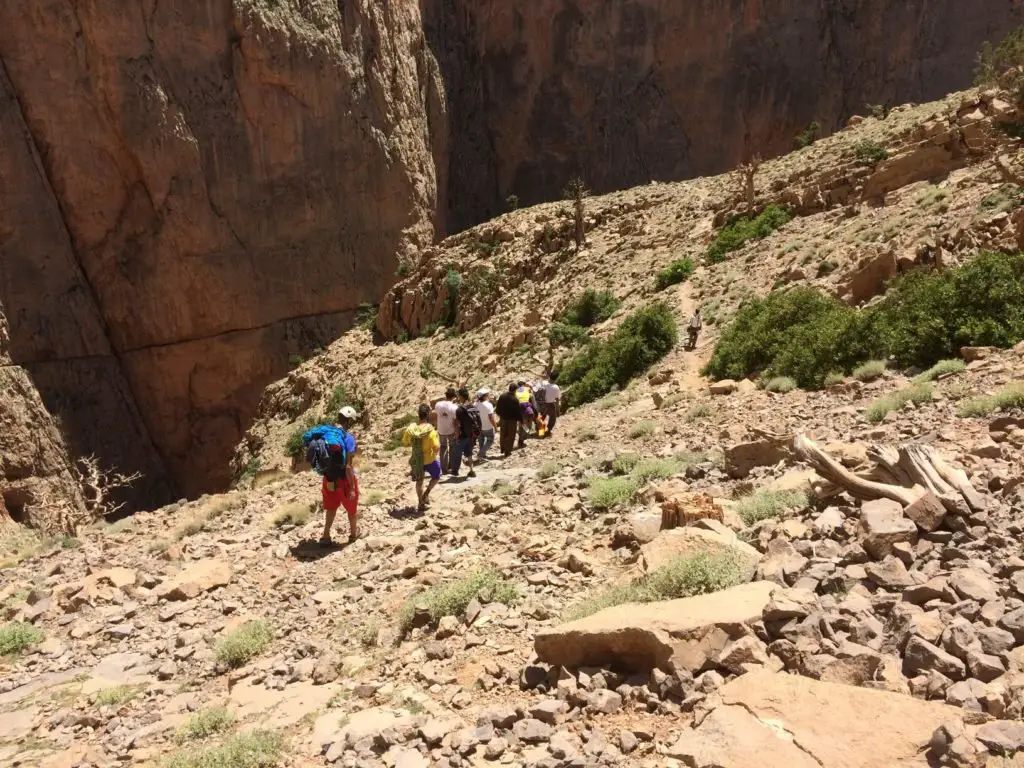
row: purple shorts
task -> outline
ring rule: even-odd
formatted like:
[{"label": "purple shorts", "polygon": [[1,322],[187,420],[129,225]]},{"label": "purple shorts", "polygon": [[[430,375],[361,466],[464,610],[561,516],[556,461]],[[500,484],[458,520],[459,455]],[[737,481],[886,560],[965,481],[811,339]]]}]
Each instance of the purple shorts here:
[{"label": "purple shorts", "polygon": [[[425,464],[423,468],[424,472],[424,475],[428,475],[433,479],[437,480],[441,478],[442,470],[440,460],[436,460],[428,464]],[[414,473],[413,478],[414,481],[418,481],[422,479],[422,477],[417,477]]]}]

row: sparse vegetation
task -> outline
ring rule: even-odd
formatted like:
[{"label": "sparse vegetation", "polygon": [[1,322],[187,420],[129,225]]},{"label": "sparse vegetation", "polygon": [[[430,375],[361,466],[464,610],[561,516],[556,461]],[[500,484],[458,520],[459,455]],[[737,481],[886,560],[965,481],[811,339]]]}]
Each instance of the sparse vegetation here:
[{"label": "sparse vegetation", "polygon": [[823,384],[827,388],[837,386],[843,384],[845,381],[845,375],[840,372],[832,372],[825,376]]},{"label": "sparse vegetation", "polygon": [[371,332],[375,332],[377,321],[378,309],[377,305],[366,303],[361,303],[356,311],[355,321],[358,328]]},{"label": "sparse vegetation", "polygon": [[10,657],[18,655],[32,646],[41,643],[45,637],[44,633],[36,627],[27,623],[12,621],[0,626],[0,656]]},{"label": "sparse vegetation", "polygon": [[865,139],[854,145],[854,153],[858,161],[868,165],[876,165],[888,158],[888,151],[878,142],[871,139]]},{"label": "sparse vegetation", "polygon": [[368,489],[361,492],[360,498],[360,502],[364,507],[373,506],[381,503],[387,499],[387,493],[378,489]]},{"label": "sparse vegetation", "polygon": [[966,369],[966,364],[963,360],[954,358],[940,361],[930,368],[917,375],[913,380],[916,383],[921,383],[933,381],[941,377],[947,376],[962,372]]},{"label": "sparse vegetation", "polygon": [[574,238],[577,250],[582,249],[585,244],[585,199],[589,196],[590,192],[581,178],[575,177],[569,181],[563,193],[566,199],[573,200]]},{"label": "sparse vegetation", "polygon": [[380,632],[379,626],[376,620],[371,618],[367,623],[362,626],[359,632],[359,639],[360,645],[364,648],[371,648],[377,645]]},{"label": "sparse vegetation", "polygon": [[689,409],[686,415],[686,421],[691,422],[710,417],[712,414],[712,407],[706,403],[700,403]]},{"label": "sparse vegetation", "polygon": [[931,384],[925,383],[919,383],[892,393],[877,400],[869,406],[865,413],[866,419],[872,423],[880,423],[888,413],[903,408],[908,402],[912,402],[916,405],[931,401],[933,396],[933,388]]},{"label": "sparse vegetation", "polygon": [[210,707],[194,712],[184,724],[177,730],[176,739],[179,743],[201,740],[230,729],[234,723],[234,716],[225,707]]},{"label": "sparse vegetation", "polygon": [[269,622],[261,619],[249,620],[222,638],[216,645],[215,654],[218,661],[232,668],[239,668],[264,651],[273,639],[275,633]]},{"label": "sparse vegetation", "polygon": [[878,379],[884,375],[887,367],[886,361],[882,360],[873,360],[864,363],[853,370],[852,375],[861,382],[870,382]]},{"label": "sparse vegetation", "polygon": [[248,461],[236,478],[235,487],[246,487],[250,485],[260,470],[261,466],[261,461],[259,457],[254,455]]},{"label": "sparse vegetation", "polygon": [[667,267],[658,273],[655,278],[655,288],[658,292],[670,286],[681,283],[688,279],[692,274],[695,268],[692,258],[684,257],[673,262]]},{"label": "sparse vegetation", "polygon": [[727,254],[741,248],[749,241],[764,238],[790,221],[792,217],[788,211],[776,205],[770,205],[754,218],[742,217],[735,219],[718,230],[713,241],[706,252],[705,259],[709,264],[716,264],[724,261]]},{"label": "sparse vegetation", "polygon": [[639,463],[641,458],[637,453],[618,453],[613,459],[611,465],[611,470],[614,475],[629,475]]},{"label": "sparse vegetation", "polygon": [[650,458],[639,461],[632,471],[632,477],[641,485],[651,481],[664,479],[674,476],[680,469],[680,463],[672,458]]},{"label": "sparse vegetation", "polygon": [[993,45],[989,42],[984,43],[977,57],[975,73],[975,85],[981,87],[996,87],[1012,92],[1020,102],[1024,93],[1024,25],[1010,32],[999,44]]},{"label": "sparse vegetation", "polygon": [[797,388],[797,384],[795,380],[790,377],[782,376],[770,379],[765,385],[764,389],[770,392],[783,394],[791,391]]},{"label": "sparse vegetation", "polygon": [[633,377],[645,372],[650,366],[662,358],[677,342],[677,324],[667,304],[658,302],[638,310],[625,319],[608,340],[590,343],[562,367],[561,383],[567,385],[562,402],[572,408],[595,400],[611,391],[614,386],[624,387]]},{"label": "sparse vegetation", "polygon": [[816,271],[817,277],[824,277],[832,273],[838,266],[833,262],[828,260],[824,260],[819,263]]},{"label": "sparse vegetation", "polygon": [[508,211],[513,212],[519,209],[520,204],[520,200],[518,196],[514,194],[510,194],[506,199],[506,206]]},{"label": "sparse vegetation", "polygon": [[967,418],[974,417],[985,417],[997,411],[1015,408],[1024,408],[1024,382],[1011,382],[993,395],[984,395],[968,399],[960,403],[957,411],[959,416]]},{"label": "sparse vegetation", "polygon": [[562,467],[561,461],[553,460],[546,460],[540,466],[537,473],[537,477],[542,480],[545,480],[555,476],[561,471]]},{"label": "sparse vegetation", "polygon": [[437,585],[410,599],[403,606],[398,616],[399,629],[404,637],[413,627],[418,606],[424,607],[429,615],[431,624],[435,625],[445,616],[461,616],[471,601],[477,599],[483,603],[498,602],[508,605],[513,605],[519,600],[519,592],[515,584],[501,576],[499,572],[493,569],[482,569],[456,581]]},{"label": "sparse vegetation", "polygon": [[643,420],[631,425],[627,432],[628,439],[637,439],[650,436],[654,433],[656,426],[655,422],[648,420]]},{"label": "sparse vegetation", "polygon": [[565,324],[587,328],[605,321],[611,317],[622,303],[610,292],[587,289],[573,300],[562,312],[558,319]]},{"label": "sparse vegetation", "polygon": [[784,510],[802,507],[807,504],[807,494],[797,490],[780,491],[762,490],[743,497],[736,502],[735,507],[737,513],[746,526],[751,526],[763,520],[777,518]]},{"label": "sparse vegetation", "polygon": [[679,557],[664,566],[631,583],[617,586],[594,595],[569,608],[563,617],[566,621],[581,619],[605,609],[626,603],[645,603],[676,599],[719,591],[741,583],[742,567],[737,557],[729,553],[715,554],[700,553],[696,555]]},{"label": "sparse vegetation", "polygon": [[96,706],[112,706],[117,707],[129,703],[140,695],[145,690],[145,686],[139,685],[119,685],[103,689],[97,692],[94,697],[94,702]]},{"label": "sparse vegetation", "polygon": [[189,750],[172,756],[164,763],[162,768],[272,768],[280,763],[286,744],[284,737],[280,733],[264,730],[255,730],[232,736],[221,744],[198,750]]},{"label": "sparse vegetation", "polygon": [[592,477],[588,482],[587,496],[590,506],[601,511],[609,510],[632,501],[638,490],[638,482],[631,476],[625,477]]},{"label": "sparse vegetation", "polygon": [[794,137],[794,147],[798,150],[808,147],[817,141],[820,136],[820,124],[816,121],[812,121],[806,128]]},{"label": "sparse vegetation", "polygon": [[312,516],[313,506],[310,502],[291,502],[278,506],[271,514],[269,520],[271,526],[278,528],[282,527],[286,525],[301,526],[307,523]]},{"label": "sparse vegetation", "polygon": [[592,442],[598,440],[598,435],[596,431],[591,428],[584,428],[576,433],[577,442]]},{"label": "sparse vegetation", "polygon": [[917,195],[916,202],[919,206],[928,209],[937,208],[938,212],[943,212],[949,207],[945,202],[949,196],[948,190],[933,185],[929,185]]},{"label": "sparse vegetation", "polygon": [[1008,347],[1024,339],[1024,254],[982,253],[962,267],[940,272],[914,271],[896,280],[882,300],[866,310],[856,310],[810,287],[775,292],[744,304],[722,336],[704,372],[716,378],[740,378],[757,373],[769,377],[789,375],[803,388],[820,388],[827,374],[850,370],[866,360],[892,358],[898,366],[926,368],[940,360],[954,358],[963,345]]}]

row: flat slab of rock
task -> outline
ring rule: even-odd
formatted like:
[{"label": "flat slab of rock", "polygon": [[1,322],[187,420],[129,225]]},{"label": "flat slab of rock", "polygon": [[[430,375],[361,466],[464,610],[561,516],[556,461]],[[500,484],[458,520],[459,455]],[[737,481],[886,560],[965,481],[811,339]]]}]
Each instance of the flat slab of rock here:
[{"label": "flat slab of rock", "polygon": [[905,695],[812,680],[805,677],[763,671],[742,675],[720,688],[722,703],[667,751],[667,755],[695,768],[748,768],[752,766],[785,766],[789,768],[877,768],[881,766],[927,765],[923,753],[934,730],[947,721],[961,719],[961,710],[944,704],[922,701]]},{"label": "flat slab of rock", "polygon": [[778,585],[770,582],[752,582],[711,594],[676,600],[646,604],[626,604],[607,609],[586,618],[540,631],[535,638],[535,649],[541,661],[572,668],[583,666],[609,666],[646,671],[656,667],[668,670],[674,664],[694,671],[709,666],[729,641],[744,634],[743,624],[759,620]]},{"label": "flat slab of rock", "polygon": [[713,556],[727,554],[734,555],[742,567],[742,581],[749,581],[753,578],[762,555],[755,548],[742,541],[730,530],[722,526],[724,532],[689,526],[664,531],[653,541],[644,545],[641,550],[641,559],[645,571],[649,572],[669,564],[674,558],[692,556],[704,553]]},{"label": "flat slab of rock", "polygon": [[232,578],[232,570],[230,564],[222,560],[209,559],[190,563],[177,574],[155,588],[154,593],[158,598],[166,600],[191,600],[210,590],[229,584]]}]

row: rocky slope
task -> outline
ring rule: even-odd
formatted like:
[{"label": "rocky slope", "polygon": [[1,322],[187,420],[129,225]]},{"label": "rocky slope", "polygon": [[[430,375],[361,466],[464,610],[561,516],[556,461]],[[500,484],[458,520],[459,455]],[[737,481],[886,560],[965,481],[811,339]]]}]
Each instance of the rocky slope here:
[{"label": "rocky slope", "polygon": [[[996,126],[1021,118],[997,93],[969,93],[861,122],[814,146],[762,166],[755,203],[789,202],[797,217],[679,285],[655,292],[650,276],[681,254],[702,255],[715,225],[739,205],[735,176],[645,187],[588,201],[588,246],[578,253],[563,240],[568,216],[557,203],[510,214],[441,244],[390,300],[402,305],[416,282],[440,288],[451,268],[468,277],[485,266],[499,275],[503,296],[479,278],[457,307],[458,332],[375,346],[366,331],[351,332],[268,390],[235,462],[245,475],[239,489],[85,530],[74,541],[11,543],[0,596],[5,617],[20,624],[0,626],[0,648],[22,647],[0,674],[0,761],[26,766],[203,765],[190,755],[215,748],[222,763],[245,748],[270,751],[285,734],[288,748],[264,762],[288,766],[749,766],[985,765],[1018,765],[1024,752],[1024,566],[1019,549],[1024,500],[1024,411],[962,416],[963,400],[1024,381],[1024,349],[968,349],[964,366],[934,381],[934,395],[871,422],[865,412],[878,399],[910,385],[909,372],[889,370],[870,382],[851,377],[823,391],[767,392],[750,381],[712,384],[697,375],[720,323],[743,297],[783,282],[811,282],[858,302],[883,289],[884,276],[922,259],[962,263],[983,248],[1012,248],[1016,244],[1014,190],[1005,188],[991,161],[997,150],[1019,167],[1024,155]],[[537,366],[547,323],[570,297],[594,285],[614,291],[624,305],[596,334],[608,333],[627,312],[657,296],[683,318],[700,302],[709,314],[708,336],[694,352],[676,348],[644,378],[563,418],[554,437],[481,467],[476,478],[441,484],[428,514],[415,515],[405,453],[387,444],[393,418],[438,392],[444,380],[419,377],[421,359],[494,386]],[[363,539],[336,549],[318,549],[317,481],[284,453],[287,436],[323,409],[339,382],[367,401],[368,423],[360,426]],[[975,504],[932,507],[928,519],[897,502],[861,501],[822,482],[785,438],[806,432],[850,470],[867,467],[870,445],[924,444],[965,472]],[[607,589],[651,589],[661,566],[695,553],[736,563],[684,577],[724,589],[671,604],[619,605],[570,622],[602,604]],[[603,504],[593,489],[619,472],[635,480],[635,492]],[[885,145],[889,158],[866,164],[853,149],[869,138]],[[424,325],[434,321],[434,299],[413,301]],[[429,588],[469,585],[473,595],[439,597]]]},{"label": "rocky slope", "polygon": [[136,501],[151,504],[226,486],[229,449],[249,423],[263,387],[351,325],[354,308],[389,289],[398,260],[415,256],[441,234],[493,215],[510,192],[529,202],[555,197],[569,175],[580,171],[597,190],[724,170],[750,151],[784,151],[795,131],[817,118],[828,130],[865,104],[931,98],[966,83],[980,41],[999,38],[1016,20],[1013,3],[988,4],[982,12],[947,0],[886,3],[860,0],[835,6],[787,2],[683,5],[653,0],[618,3],[554,0],[514,7],[503,3],[241,0],[168,4],[14,0],[0,9],[0,91],[5,205],[0,206],[0,297],[12,322],[12,357],[29,371],[49,410],[60,415],[76,454],[96,453],[104,465],[142,473]]}]

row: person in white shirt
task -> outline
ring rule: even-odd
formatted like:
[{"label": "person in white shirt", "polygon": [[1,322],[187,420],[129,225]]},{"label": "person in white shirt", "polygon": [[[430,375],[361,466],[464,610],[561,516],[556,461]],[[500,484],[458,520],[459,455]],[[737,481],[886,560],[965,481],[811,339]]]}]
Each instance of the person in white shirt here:
[{"label": "person in white shirt", "polygon": [[556,371],[552,371],[550,375],[549,380],[543,389],[544,393],[544,401],[541,407],[546,420],[547,434],[550,438],[556,424],[560,410],[560,388],[557,384],[558,374]]},{"label": "person in white shirt", "polygon": [[447,389],[445,399],[436,403],[435,410],[437,417],[437,430],[440,441],[440,459],[443,473],[449,473],[451,466],[451,458],[452,450],[457,449],[456,444],[459,437],[459,429],[456,416],[457,406],[455,402],[457,391],[451,387]]},{"label": "person in white shirt", "polygon": [[479,413],[482,426],[482,431],[479,438],[479,461],[487,460],[487,452],[494,442],[495,438],[495,429],[498,423],[493,405],[489,400],[490,392],[489,388],[482,388],[477,393],[477,400],[476,407]]}]

